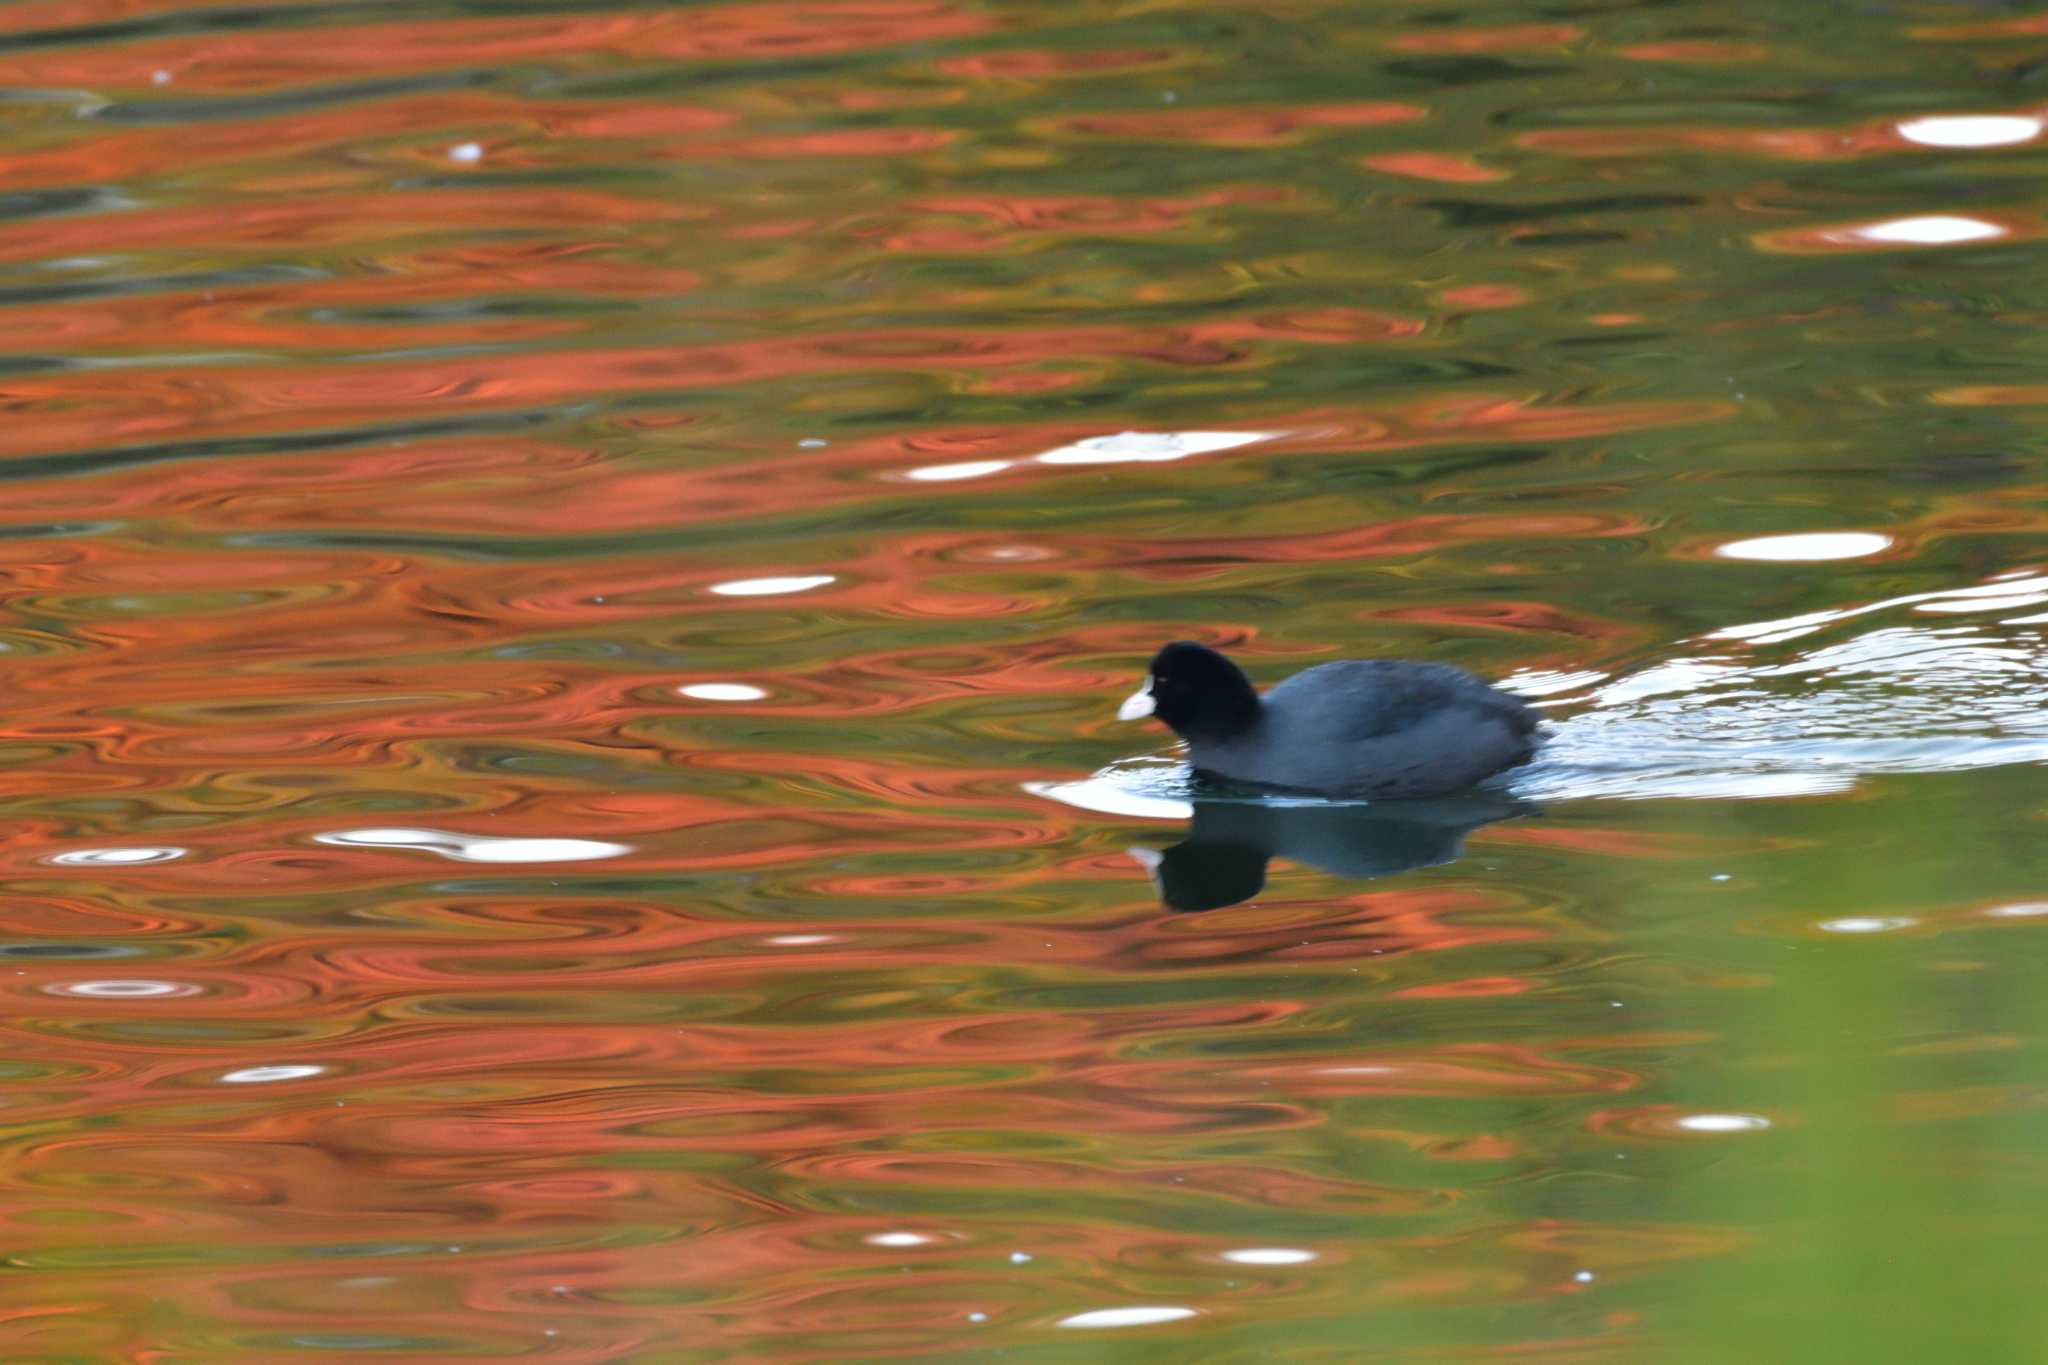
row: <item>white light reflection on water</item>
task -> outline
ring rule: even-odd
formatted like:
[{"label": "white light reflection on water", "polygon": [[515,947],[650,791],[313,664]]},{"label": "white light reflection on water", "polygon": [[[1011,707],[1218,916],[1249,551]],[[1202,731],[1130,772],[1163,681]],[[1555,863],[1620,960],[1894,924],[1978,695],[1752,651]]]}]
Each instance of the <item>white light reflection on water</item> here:
[{"label": "white light reflection on water", "polygon": [[1740,1113],[1701,1113],[1682,1116],[1673,1121],[1674,1126],[1685,1131],[1701,1133],[1738,1133],[1764,1131],[1772,1126],[1768,1119],[1760,1115]]},{"label": "white light reflection on water", "polygon": [[824,586],[836,581],[835,576],[828,575],[805,575],[775,576],[727,581],[711,585],[709,592],[726,596],[756,596],[798,593]]},{"label": "white light reflection on water", "polygon": [[1922,215],[1867,224],[1832,232],[1827,235],[1839,241],[1911,246],[1941,246],[1988,240],[2010,235],[2010,229],[1987,221],[1955,215]]},{"label": "white light reflection on water", "polygon": [[59,866],[95,866],[108,867],[145,865],[175,860],[186,855],[190,850],[171,846],[80,849],[50,856],[46,861]]},{"label": "white light reflection on water", "polygon": [[300,1064],[276,1064],[249,1067],[223,1074],[219,1079],[225,1084],[260,1084],[310,1078],[324,1073],[329,1069],[321,1065]]},{"label": "white light reflection on water", "polygon": [[1870,532],[1818,532],[1754,538],[1725,544],[1717,548],[1716,555],[1729,558],[1786,562],[1823,561],[1862,557],[1880,552],[1893,544],[1892,537]]},{"label": "white light reflection on water", "polygon": [[1917,921],[1909,917],[1889,916],[1850,916],[1821,921],[1817,927],[1829,933],[1860,935],[1884,933],[1913,926]]},{"label": "white light reflection on water", "polygon": [[1057,1326],[1064,1328],[1097,1329],[1153,1325],[1184,1320],[1198,1315],[1195,1309],[1175,1306],[1130,1306],[1130,1307],[1094,1310],[1071,1315],[1058,1321]]},{"label": "white light reflection on water", "polygon": [[2030,918],[2048,915],[2048,902],[2017,902],[1991,907],[1982,912],[1988,917],[1997,918]]},{"label": "white light reflection on water", "polygon": [[1260,1266],[1289,1266],[1309,1263],[1317,1260],[1317,1254],[1311,1250],[1296,1248],[1265,1247],[1227,1250],[1220,1253],[1220,1258],[1238,1264]]},{"label": "white light reflection on water", "polygon": [[739,702],[765,699],[768,695],[766,690],[750,684],[723,682],[707,682],[679,686],[676,690],[680,695],[699,700]]},{"label": "white light reflection on water", "polygon": [[919,467],[906,471],[906,477],[917,481],[932,482],[952,481],[984,477],[1012,468],[1015,462],[1008,460],[985,460]]},{"label": "white light reflection on water", "polygon": [[1193,455],[1229,449],[1271,439],[1283,433],[1275,432],[1194,431],[1190,432],[1146,433],[1126,432],[1111,436],[1089,438],[1042,453],[1033,458],[1046,465],[1072,465],[1174,461]]},{"label": "white light reflection on water", "polygon": [[1983,585],[1910,594],[1859,605],[1757,623],[1723,627],[1702,638],[1738,640],[1754,643],[1775,643],[1814,633],[1824,627],[1858,617],[1909,606],[1920,612],[1953,613],[1975,610],[2006,611],[2048,602],[2048,575],[2009,576]]},{"label": "white light reflection on water", "polygon": [[43,988],[47,993],[87,998],[120,1000],[179,998],[201,994],[201,987],[195,984],[146,979],[103,979],[54,984]]},{"label": "white light reflection on water", "polygon": [[573,838],[522,838],[482,836],[441,830],[405,828],[368,828],[315,835],[316,842],[340,846],[414,849],[465,862],[505,864],[583,861],[621,856],[633,852],[631,845]]},{"label": "white light reflection on water", "polygon": [[2030,116],[2008,115],[1929,116],[1905,121],[1897,125],[1897,130],[1904,139],[1923,145],[1950,148],[1975,148],[2012,145],[2033,140],[2041,134],[2044,124],[2042,119]]},{"label": "white light reflection on water", "polygon": [[1185,765],[1165,760],[1135,759],[1106,768],[1086,779],[1062,783],[1035,781],[1023,784],[1029,793],[1094,813],[1173,821],[1187,820],[1194,814],[1190,800],[1163,791],[1146,789],[1157,779],[1178,777],[1185,786],[1188,772]]},{"label": "white light reflection on water", "polygon": [[1022,459],[997,459],[924,466],[905,471],[904,477],[921,482],[955,481],[989,476],[1021,465],[1033,463],[1052,466],[1168,462],[1274,439],[1285,432],[1192,431],[1188,432],[1128,432],[1087,438]]}]

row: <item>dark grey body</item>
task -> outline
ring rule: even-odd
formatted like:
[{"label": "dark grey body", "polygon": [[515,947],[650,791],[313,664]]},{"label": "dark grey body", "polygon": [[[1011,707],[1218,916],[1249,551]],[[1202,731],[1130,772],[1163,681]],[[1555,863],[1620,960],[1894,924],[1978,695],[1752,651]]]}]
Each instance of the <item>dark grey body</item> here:
[{"label": "dark grey body", "polygon": [[1297,674],[1264,694],[1257,721],[1250,729],[1227,739],[1190,739],[1187,752],[1195,769],[1228,779],[1366,798],[1392,799],[1437,796],[1464,789],[1483,778],[1527,759],[1533,751],[1538,716],[1526,703],[1453,666],[1413,661],[1353,661],[1326,663]]}]

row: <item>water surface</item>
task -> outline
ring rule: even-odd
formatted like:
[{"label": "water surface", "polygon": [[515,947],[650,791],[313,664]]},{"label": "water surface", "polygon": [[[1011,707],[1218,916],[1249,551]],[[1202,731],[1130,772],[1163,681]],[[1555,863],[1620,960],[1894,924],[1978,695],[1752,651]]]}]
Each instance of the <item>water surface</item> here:
[{"label": "water surface", "polygon": [[[4,1178],[0,1351],[8,1360],[1431,1360],[2028,1359],[2042,1335],[2044,818],[2043,70],[2048,19],[2007,3],[1731,12],[1726,6],[954,3],[532,5],[25,0],[0,15],[0,585]],[[1226,646],[1264,682],[1324,659],[1382,653],[1463,663],[1540,698],[1552,740],[1482,811],[1391,832],[1379,813],[1205,809],[1159,731],[1110,719],[1153,648],[1179,636]],[[1176,908],[1161,849],[1229,847],[1183,860],[1215,909]]]}]

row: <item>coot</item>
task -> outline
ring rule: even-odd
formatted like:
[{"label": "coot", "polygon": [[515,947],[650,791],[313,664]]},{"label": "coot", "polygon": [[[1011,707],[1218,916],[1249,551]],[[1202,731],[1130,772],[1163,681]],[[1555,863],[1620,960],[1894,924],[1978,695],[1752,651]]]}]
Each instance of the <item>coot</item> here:
[{"label": "coot", "polygon": [[1537,713],[1523,701],[1452,665],[1391,660],[1347,660],[1317,665],[1259,695],[1241,670],[1223,655],[1198,643],[1179,641],[1165,645],[1153,659],[1145,687],[1122,703],[1117,716],[1124,721],[1154,714],[1185,740],[1195,769],[1227,779],[1334,795],[1383,799],[1422,798],[1452,793],[1528,758],[1536,743]]}]

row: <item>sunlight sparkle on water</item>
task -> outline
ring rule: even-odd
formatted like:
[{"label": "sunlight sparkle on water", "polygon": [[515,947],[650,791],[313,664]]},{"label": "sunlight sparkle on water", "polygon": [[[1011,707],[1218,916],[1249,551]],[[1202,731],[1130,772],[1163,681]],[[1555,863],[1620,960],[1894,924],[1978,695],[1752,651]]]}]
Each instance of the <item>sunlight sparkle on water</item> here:
[{"label": "sunlight sparkle on water", "polygon": [[926,482],[955,481],[989,476],[1029,462],[1053,466],[1169,462],[1200,454],[1229,449],[1275,438],[1286,433],[1211,431],[1169,432],[1127,432],[1086,438],[1048,450],[1024,460],[995,459],[925,466],[905,471],[906,478]]},{"label": "sunlight sparkle on water", "polygon": [[1722,557],[1735,559],[1790,562],[1827,561],[1861,557],[1881,552],[1893,543],[1891,537],[1871,532],[1816,532],[1754,538],[1728,543],[1717,548],[1715,553]]},{"label": "sunlight sparkle on water", "polygon": [[1107,779],[1096,777],[1080,781],[1063,783],[1025,782],[1023,788],[1032,794],[1080,809],[1104,814],[1123,815],[1149,819],[1185,820],[1194,814],[1192,803],[1182,800],[1133,792]]},{"label": "sunlight sparkle on water", "polygon": [[220,1079],[223,1083],[236,1084],[257,1084],[302,1079],[322,1074],[328,1069],[324,1066],[303,1064],[297,1065],[276,1064],[250,1067],[223,1074]]},{"label": "sunlight sparkle on water", "polygon": [[1707,1133],[1730,1133],[1762,1131],[1772,1126],[1769,1120],[1759,1115],[1740,1113],[1702,1113],[1683,1116],[1674,1121],[1676,1127],[1692,1132]]},{"label": "sunlight sparkle on water", "polygon": [[56,865],[117,866],[141,865],[169,861],[183,856],[190,850],[169,846],[155,847],[136,847],[75,850],[52,856],[47,861]]},{"label": "sunlight sparkle on water", "polygon": [[1990,595],[1977,598],[1958,597],[1944,598],[1921,602],[1914,607],[1915,611],[1928,614],[1948,614],[1983,611],[1998,612],[2029,609],[2048,601],[2048,594],[2033,592],[2000,596]]},{"label": "sunlight sparkle on water", "polygon": [[152,999],[184,997],[199,994],[202,988],[194,984],[142,979],[110,979],[55,984],[44,988],[48,993],[98,999]]},{"label": "sunlight sparkle on water", "polygon": [[1970,115],[1966,116],[1931,116],[1905,121],[1898,125],[1898,134],[1910,141],[1924,145],[1952,148],[1970,148],[2009,145],[2029,141],[2040,135],[2044,126],[2043,120],[2029,116],[2007,115]]},{"label": "sunlight sparkle on water", "polygon": [[1774,620],[1730,626],[1709,632],[1705,638],[1774,642],[1793,639],[1838,622],[1901,607],[1912,607],[1915,611],[1960,612],[1971,610],[2008,610],[2020,598],[2048,600],[2048,577],[2030,575],[2016,579],[2008,574],[1991,583],[1961,588],[1934,590]]},{"label": "sunlight sparkle on water", "polygon": [[1986,916],[1996,918],[2029,918],[2043,916],[2048,916],[2048,902],[2017,902],[1988,908],[1983,912]]},{"label": "sunlight sparkle on water", "polygon": [[1094,1310],[1073,1315],[1058,1321],[1057,1326],[1064,1328],[1110,1328],[1151,1325],[1177,1321],[1196,1316],[1196,1309],[1171,1306],[1131,1306],[1133,1307]]},{"label": "sunlight sparkle on water", "polygon": [[792,576],[775,576],[728,581],[712,585],[708,591],[724,596],[756,596],[803,592],[835,582],[835,575],[796,575]]},{"label": "sunlight sparkle on water", "polygon": [[370,828],[316,835],[317,842],[340,846],[407,848],[434,853],[454,860],[483,863],[534,863],[580,861],[616,857],[632,852],[630,845],[571,838],[514,838],[483,836],[434,829]]},{"label": "sunlight sparkle on water", "polygon": [[1840,240],[1897,245],[1937,246],[1987,240],[2009,235],[2009,228],[1982,220],[1952,215],[1923,215],[1868,224],[1830,234]]},{"label": "sunlight sparkle on water", "polygon": [[1108,436],[1089,438],[1036,455],[1037,462],[1050,465],[1076,465],[1109,463],[1174,461],[1193,455],[1237,447],[1277,437],[1279,432],[1196,431],[1156,433],[1126,432]]},{"label": "sunlight sparkle on water", "polygon": [[1242,1265],[1271,1266],[1285,1266],[1309,1263],[1317,1259],[1317,1254],[1310,1250],[1295,1248],[1267,1247],[1235,1249],[1220,1253],[1221,1259]]},{"label": "sunlight sparkle on water", "polygon": [[904,476],[917,481],[938,482],[977,478],[1001,472],[1012,467],[1015,462],[1008,460],[983,460],[921,467],[908,470]]},{"label": "sunlight sparkle on water", "polygon": [[769,695],[765,690],[749,684],[722,682],[706,682],[679,686],[676,690],[680,694],[694,699],[712,701],[751,701],[764,699]]},{"label": "sunlight sparkle on water", "polygon": [[1909,917],[1893,916],[1850,916],[1821,921],[1818,927],[1827,932],[1842,934],[1872,934],[1888,932],[1909,927],[1918,922]]}]

